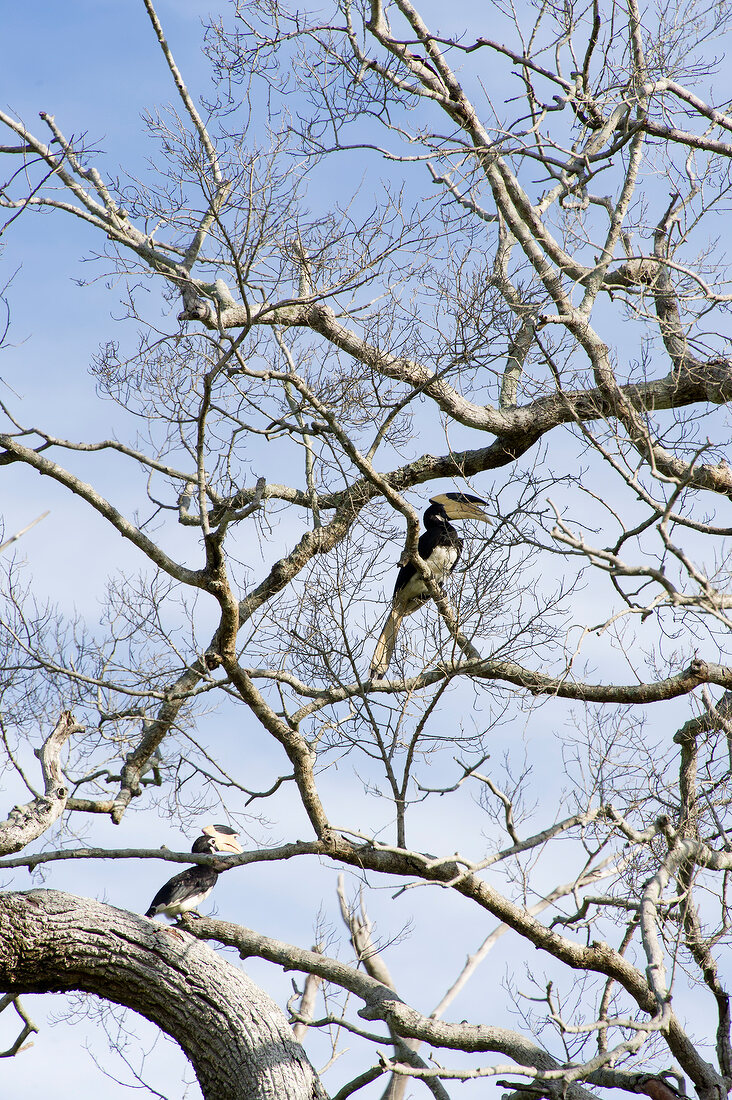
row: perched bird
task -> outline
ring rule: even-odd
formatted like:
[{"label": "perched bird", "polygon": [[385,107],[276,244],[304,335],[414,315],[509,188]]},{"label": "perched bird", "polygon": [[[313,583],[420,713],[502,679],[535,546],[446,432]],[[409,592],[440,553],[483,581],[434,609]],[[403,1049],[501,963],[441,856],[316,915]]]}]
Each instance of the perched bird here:
[{"label": "perched bird", "polygon": [[[163,885],[154,898],[145,916],[151,918],[159,914],[174,918],[196,909],[210,894],[215,885],[222,867],[195,864],[176,875]],[[203,828],[203,834],[192,844],[192,852],[198,854],[213,854],[217,852],[241,853],[242,849],[233,829],[222,825],[210,825]]]},{"label": "perched bird", "polygon": [[[449,520],[477,519],[490,522],[489,516],[479,507],[486,501],[469,494],[450,492],[431,497],[429,508],[425,511],[423,519],[425,530],[418,540],[418,552],[438,584],[454,569],[461,554],[463,543]],[[413,562],[407,561],[400,569],[396,580],[390,612],[376,646],[371,666],[371,677],[376,680],[384,677],[392,658],[399,628],[403,618],[419,609],[430,597],[425,581]]]}]

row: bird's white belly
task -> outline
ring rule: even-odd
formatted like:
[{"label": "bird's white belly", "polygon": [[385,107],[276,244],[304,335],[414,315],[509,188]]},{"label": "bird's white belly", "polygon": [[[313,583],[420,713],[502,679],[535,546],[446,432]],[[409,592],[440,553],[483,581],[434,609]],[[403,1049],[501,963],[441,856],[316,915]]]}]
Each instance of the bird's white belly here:
[{"label": "bird's white belly", "polygon": [[200,890],[196,893],[188,896],[165,907],[164,912],[171,917],[175,917],[195,909],[206,900],[212,891],[213,887],[204,890]]},{"label": "bird's white belly", "polygon": [[[451,571],[458,557],[457,549],[453,547],[436,547],[428,559],[422,559],[436,581],[441,582]],[[415,572],[409,579],[399,594],[401,601],[408,606],[412,600],[420,601],[406,613],[414,611],[426,599],[426,587],[424,579],[420,573]]]},{"label": "bird's white belly", "polygon": [[426,563],[432,574],[436,580],[441,580],[448,575],[456,563],[458,556],[457,548],[453,547],[445,547],[437,546],[433,551]]}]

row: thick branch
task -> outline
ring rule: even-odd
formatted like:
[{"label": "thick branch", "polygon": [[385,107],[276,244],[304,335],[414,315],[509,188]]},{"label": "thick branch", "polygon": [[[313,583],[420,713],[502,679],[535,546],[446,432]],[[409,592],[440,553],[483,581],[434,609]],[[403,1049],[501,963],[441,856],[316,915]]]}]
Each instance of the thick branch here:
[{"label": "thick branch", "polygon": [[282,1011],[240,970],[188,935],[163,929],[147,919],[100,903],[60,892],[41,890],[0,895],[0,985],[12,994],[84,991],[127,1007],[146,1017],[177,1041],[191,1061],[206,1100],[263,1100],[274,1096],[286,1100],[324,1100],[325,1095],[300,1046],[295,1042]]},{"label": "thick branch", "polygon": [[69,791],[60,769],[60,755],[63,745],[72,734],[83,732],[85,728],[76,723],[71,713],[65,710],[61,715],[56,726],[36,754],[39,758],[44,784],[44,796],[37,796],[31,802],[13,808],[5,822],[0,824],[0,856],[19,851],[46,831],[61,815],[66,807]]}]

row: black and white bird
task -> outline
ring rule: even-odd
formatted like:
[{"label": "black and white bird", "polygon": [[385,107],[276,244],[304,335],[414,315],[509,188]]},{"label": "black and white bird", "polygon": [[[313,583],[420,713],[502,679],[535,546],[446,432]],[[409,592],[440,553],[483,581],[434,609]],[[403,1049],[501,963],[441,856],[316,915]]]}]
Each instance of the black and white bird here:
[{"label": "black and white bird", "polygon": [[[159,914],[174,918],[194,910],[210,895],[224,866],[217,866],[197,864],[174,876],[162,886],[155,896],[145,916],[151,918]],[[192,845],[192,852],[198,854],[213,854],[217,852],[239,853],[243,850],[238,841],[238,836],[233,829],[224,825],[208,825]]]},{"label": "black and white bird", "polygon": [[[430,498],[430,507],[425,511],[423,519],[425,530],[418,540],[418,553],[440,587],[443,579],[453,571],[461,555],[463,542],[449,521],[472,519],[490,522],[490,517],[479,507],[487,502],[478,497],[458,492],[449,492]],[[390,612],[376,646],[371,666],[371,678],[383,679],[392,658],[399,628],[404,617],[416,611],[430,599],[425,580],[413,562],[407,561],[400,569],[396,579]]]}]

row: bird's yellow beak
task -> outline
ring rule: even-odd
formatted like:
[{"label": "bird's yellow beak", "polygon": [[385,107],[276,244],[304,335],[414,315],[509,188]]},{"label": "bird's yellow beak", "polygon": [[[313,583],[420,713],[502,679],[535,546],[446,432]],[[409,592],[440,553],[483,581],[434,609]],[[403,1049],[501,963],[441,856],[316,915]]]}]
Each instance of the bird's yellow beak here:
[{"label": "bird's yellow beak", "polygon": [[210,824],[202,828],[202,833],[213,838],[216,843],[217,851],[226,853],[239,854],[243,851],[238,839],[238,834],[228,826],[217,824]]},{"label": "bird's yellow beak", "polygon": [[454,492],[448,492],[430,498],[431,502],[442,506],[450,520],[465,520],[470,519],[483,521],[488,523],[492,522],[490,516],[479,506],[488,503],[481,498],[466,493]]}]

